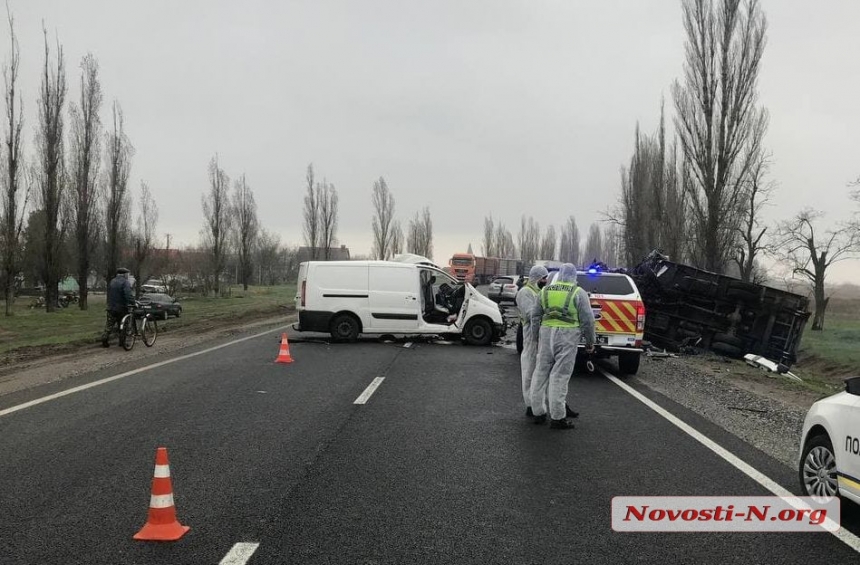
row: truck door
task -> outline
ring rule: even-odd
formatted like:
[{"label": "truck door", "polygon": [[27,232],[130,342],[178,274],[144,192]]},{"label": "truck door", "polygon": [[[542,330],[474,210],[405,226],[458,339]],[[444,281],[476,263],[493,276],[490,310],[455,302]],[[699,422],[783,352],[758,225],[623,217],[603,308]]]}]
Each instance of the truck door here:
[{"label": "truck door", "polygon": [[412,266],[386,265],[371,265],[369,279],[370,311],[371,327],[365,329],[376,332],[407,333],[417,330],[421,305],[418,284],[418,270]]}]

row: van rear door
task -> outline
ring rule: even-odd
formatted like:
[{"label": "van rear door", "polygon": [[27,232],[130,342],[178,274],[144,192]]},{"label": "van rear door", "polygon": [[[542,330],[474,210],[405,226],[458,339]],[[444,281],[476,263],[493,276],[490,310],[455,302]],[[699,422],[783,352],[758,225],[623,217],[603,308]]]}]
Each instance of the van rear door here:
[{"label": "van rear door", "polygon": [[420,309],[418,270],[415,266],[404,264],[371,264],[369,269],[370,325],[366,330],[376,332],[407,333],[417,330],[419,321]]}]

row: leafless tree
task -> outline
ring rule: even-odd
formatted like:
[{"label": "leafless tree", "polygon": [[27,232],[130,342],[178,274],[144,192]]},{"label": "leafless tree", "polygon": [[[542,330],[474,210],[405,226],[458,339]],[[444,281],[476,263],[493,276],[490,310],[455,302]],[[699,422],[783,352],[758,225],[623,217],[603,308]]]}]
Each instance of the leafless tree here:
[{"label": "leafless tree", "polygon": [[518,235],[518,245],[520,253],[520,257],[523,262],[524,266],[529,266],[534,264],[540,251],[540,228],[538,222],[532,217],[527,218],[524,214],[521,218],[520,231]]},{"label": "leafless tree", "polygon": [[622,247],[622,242],[617,225],[611,224],[603,227],[603,262],[612,267],[620,267],[623,260]]},{"label": "leafless tree", "polygon": [[735,249],[737,212],[741,209],[744,180],[758,153],[768,124],[768,113],[758,105],[757,79],[766,41],[766,20],[757,0],[684,0],[683,19],[687,37],[686,48],[685,81],[674,83],[675,122],[683,155],[692,174],[688,193],[692,230],[693,261],[704,269],[721,272]]},{"label": "leafless tree", "polygon": [[841,225],[821,231],[819,223],[824,213],[805,208],[793,218],[780,224],[775,237],[774,252],[780,261],[791,266],[793,272],[800,275],[811,283],[815,303],[812,330],[823,330],[825,314],[829,298],[826,294],[825,284],[828,268],[835,263],[852,257],[857,250],[860,239],[851,225]]},{"label": "leafless tree", "polygon": [[539,254],[541,258],[551,260],[556,260],[556,252],[558,240],[554,226],[550,224],[547,228],[541,241]]},{"label": "leafless tree", "polygon": [[762,209],[768,202],[773,186],[766,178],[769,167],[769,158],[762,153],[753,165],[745,185],[743,195],[744,202],[742,221],[738,229],[738,242],[734,259],[739,271],[740,278],[745,281],[759,283],[763,273],[757,263],[757,259],[761,253],[767,250],[767,243],[764,239],[768,226],[763,226],[761,220]]},{"label": "leafless tree", "polygon": [[433,248],[433,237],[431,216],[429,207],[425,207],[422,211],[416,213],[413,219],[409,221],[409,226],[407,234],[407,249],[409,253],[413,253],[427,258],[432,260]]},{"label": "leafless tree", "polygon": [[484,257],[493,257],[496,252],[496,235],[494,223],[492,216],[486,216],[484,219],[484,229],[482,243],[482,252]]},{"label": "leafless tree", "polygon": [[280,239],[276,234],[269,232],[265,229],[261,229],[256,244],[256,264],[258,272],[258,285],[273,285],[277,284],[277,277],[280,246]]},{"label": "leafless tree", "polygon": [[389,259],[394,256],[403,252],[405,239],[403,228],[399,220],[394,220],[391,225],[390,230],[390,236],[389,251],[388,255],[385,259]]},{"label": "leafless tree", "polygon": [[651,136],[641,134],[638,124],[635,131],[634,152],[628,167],[621,169],[622,189],[618,209],[607,218],[620,229],[620,234],[627,264],[635,264],[654,249],[659,249],[676,260],[681,260],[686,242],[685,207],[677,160],[677,151],[675,146],[668,147],[666,141],[664,112],[662,106],[658,131]]},{"label": "leafless tree", "polygon": [[315,177],[313,165],[312,163],[308,165],[306,175],[306,193],[304,199],[304,240],[310,251],[310,260],[317,260],[317,250],[319,246],[319,241],[320,229],[319,225],[320,217],[320,204],[318,190],[318,186],[315,182]]},{"label": "leafless tree", "polygon": [[586,241],[583,256],[584,263],[589,264],[593,261],[604,261],[604,250],[602,234],[600,226],[596,223],[594,223],[590,226]]},{"label": "leafless tree", "polygon": [[335,246],[337,241],[338,213],[338,195],[335,185],[330,183],[325,182],[320,186],[318,186],[320,238],[325,260],[331,259],[331,250]]},{"label": "leafless tree", "polygon": [[60,276],[61,251],[64,237],[63,212],[65,181],[63,150],[64,129],[63,110],[67,90],[62,46],[58,42],[56,58],[52,66],[47,30],[43,29],[45,50],[45,59],[39,99],[39,142],[38,146],[40,166],[39,177],[41,204],[45,212],[44,256],[42,266],[46,288],[45,299],[47,312],[53,312],[57,305]]},{"label": "leafless tree", "polygon": [[496,248],[497,256],[503,258],[517,258],[517,252],[512,233],[501,223],[497,226],[496,241]]},{"label": "leafless tree", "polygon": [[5,314],[10,317],[15,296],[15,278],[18,274],[22,259],[22,236],[27,209],[29,185],[22,177],[26,174],[22,166],[23,157],[21,152],[23,123],[22,96],[17,90],[20,59],[20,51],[14,29],[14,20],[7,4],[7,15],[10,32],[11,53],[3,69],[5,84],[4,94],[6,110],[4,123],[5,135],[5,157],[3,172],[2,200],[0,204],[2,213],[2,239],[0,245],[2,252],[2,272],[5,302]]},{"label": "leafless tree", "polygon": [[232,216],[236,223],[236,247],[238,254],[238,265],[240,273],[240,279],[244,290],[248,291],[248,286],[253,277],[252,264],[252,256],[254,251],[259,229],[256,204],[253,193],[246,181],[244,174],[235,183],[234,187],[233,210]]},{"label": "leafless tree", "polygon": [[563,262],[571,263],[575,265],[579,265],[580,259],[580,235],[575,218],[570,215],[562,228],[561,235],[559,255],[559,259]]},{"label": "leafless tree", "polygon": [[220,280],[225,268],[228,249],[228,238],[231,227],[231,219],[229,189],[229,178],[219,164],[217,155],[211,159],[209,166],[209,191],[202,199],[203,210],[205,219],[203,233],[205,245],[209,258],[213,289],[216,296],[220,296]]},{"label": "leafless tree", "polygon": [[106,134],[106,153],[105,164],[107,175],[105,226],[105,257],[106,263],[105,276],[107,283],[113,278],[119,265],[122,249],[130,221],[130,200],[128,192],[128,182],[134,150],[125,132],[123,112],[118,102],[114,101],[112,108],[113,129]]},{"label": "leafless tree", "polygon": [[[384,178],[380,177],[374,184],[372,196],[372,202],[374,210],[374,215],[372,219],[372,226],[374,239],[372,252],[374,259],[387,260],[394,254],[399,252],[392,249],[395,235],[393,228],[395,205],[394,197],[391,193]],[[401,227],[399,241],[401,249],[403,244]]]},{"label": "leafless tree", "polygon": [[131,270],[136,282],[135,289],[136,297],[140,297],[142,286],[152,273],[153,250],[155,243],[155,237],[158,218],[158,209],[147,184],[141,180],[141,191],[136,225],[132,235],[132,266]]},{"label": "leafless tree", "polygon": [[70,113],[72,130],[71,141],[71,177],[73,185],[72,228],[76,251],[76,277],[79,288],[79,306],[82,311],[88,309],[88,281],[92,264],[92,255],[99,236],[98,231],[98,184],[101,131],[100,109],[102,102],[102,93],[98,73],[99,69],[97,60],[89,53],[83,59],[81,63],[82,74],[80,84],[80,107],[71,102]]}]

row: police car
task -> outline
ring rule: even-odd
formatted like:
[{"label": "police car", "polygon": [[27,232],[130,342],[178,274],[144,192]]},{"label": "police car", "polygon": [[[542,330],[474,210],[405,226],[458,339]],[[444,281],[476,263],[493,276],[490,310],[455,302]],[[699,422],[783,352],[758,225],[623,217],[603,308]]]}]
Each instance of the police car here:
[{"label": "police car", "polygon": [[[645,321],[645,307],[637,287],[631,277],[623,273],[607,271],[602,264],[594,264],[584,271],[577,271],[577,283],[588,293],[595,319],[595,329],[597,340],[594,358],[617,357],[619,369],[623,374],[633,375],[637,373],[643,351],[642,344]],[[522,353],[522,328],[518,326],[517,337],[517,351]],[[549,285],[557,278],[557,271],[551,271],[548,280]],[[583,355],[584,345],[580,345],[580,355]]]},{"label": "police car", "polygon": [[818,401],[810,408],[805,419],[801,438],[798,470],[802,493],[807,496],[830,497],[838,495],[860,504],[860,376],[846,379],[844,391]]}]

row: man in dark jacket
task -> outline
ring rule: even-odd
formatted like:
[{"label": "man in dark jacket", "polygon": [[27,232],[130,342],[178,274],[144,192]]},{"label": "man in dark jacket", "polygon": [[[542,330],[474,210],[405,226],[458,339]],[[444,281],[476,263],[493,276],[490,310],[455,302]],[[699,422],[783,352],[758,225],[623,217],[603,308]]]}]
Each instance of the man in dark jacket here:
[{"label": "man in dark jacket", "polygon": [[109,347],[109,341],[111,333],[115,327],[117,328],[122,319],[134,306],[134,299],[133,294],[129,280],[129,270],[125,268],[119,268],[110,283],[107,290],[107,304],[105,328],[102,337],[102,343],[103,347]]}]

